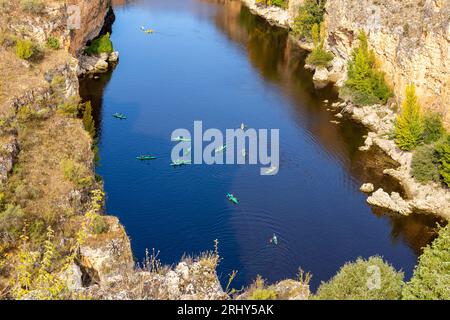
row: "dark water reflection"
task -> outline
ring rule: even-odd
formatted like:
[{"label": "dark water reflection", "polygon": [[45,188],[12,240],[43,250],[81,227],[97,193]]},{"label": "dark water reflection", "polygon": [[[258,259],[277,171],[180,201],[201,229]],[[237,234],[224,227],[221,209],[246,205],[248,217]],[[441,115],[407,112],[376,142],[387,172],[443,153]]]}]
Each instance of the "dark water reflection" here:
[{"label": "dark water reflection", "polygon": [[[345,119],[338,125],[330,123],[335,117],[324,104],[323,100],[336,101],[337,93],[330,87],[315,91],[311,73],[303,69],[305,53],[291,42],[286,31],[272,26],[252,14],[237,1],[148,0],[134,2],[118,1],[112,37],[116,48],[121,52],[121,62],[113,72],[81,83],[82,96],[96,107],[101,161],[98,172],[104,177],[108,212],[119,216],[131,237],[134,253],[140,261],[147,247],[160,249],[162,261],[169,264],[174,263],[185,253],[197,253],[212,248],[213,240],[219,239],[223,260],[219,268],[222,282],[232,270],[239,270],[234,286],[246,285],[259,274],[271,281],[295,276],[299,266],[314,273],[313,286],[331,277],[344,262],[363,256],[380,255],[410,276],[421,250],[434,236],[435,219],[425,216],[401,217],[368,207],[365,196],[359,192],[360,184],[369,181],[389,191],[401,191],[397,185],[381,173],[381,167],[396,166],[377,151],[362,152],[357,149],[363,144],[365,129]],[[255,128],[279,128],[281,135],[281,163],[279,176],[261,177],[257,168],[250,166],[193,166],[175,170],[168,166],[172,144],[169,140],[170,133],[177,128],[192,128],[193,120],[203,120],[206,127],[233,128],[244,122]],[[160,156],[160,160],[147,164],[137,163],[133,158],[141,153],[153,153]],[[232,208],[223,195],[228,192],[237,193],[242,205]],[[118,122],[110,116],[116,112],[127,113],[128,121]],[[278,247],[269,246],[268,239],[275,232],[281,241]],[[141,25],[154,28],[157,32],[150,37],[139,31]]]}]

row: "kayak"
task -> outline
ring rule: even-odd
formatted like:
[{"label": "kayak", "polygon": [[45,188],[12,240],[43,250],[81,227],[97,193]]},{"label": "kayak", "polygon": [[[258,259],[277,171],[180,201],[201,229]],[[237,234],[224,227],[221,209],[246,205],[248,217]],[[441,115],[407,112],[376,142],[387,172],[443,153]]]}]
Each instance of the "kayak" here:
[{"label": "kayak", "polygon": [[127,118],[124,114],[116,113],[112,115],[114,116],[112,117],[122,120],[128,119]]},{"label": "kayak", "polygon": [[246,125],[243,123],[241,123],[240,129],[243,130],[247,129],[246,128]]},{"label": "kayak", "polygon": [[215,149],[216,154],[217,153],[219,153],[224,151],[225,149],[226,151],[227,146],[225,145],[218,147]]},{"label": "kayak", "polygon": [[191,139],[181,137],[181,136],[174,138],[173,141],[180,142],[191,142]]},{"label": "kayak", "polygon": [[270,239],[270,243],[275,244],[273,245],[278,245],[278,240],[276,235],[274,234],[272,238]]},{"label": "kayak", "polygon": [[191,164],[191,160],[175,160],[175,161],[170,164],[170,165],[174,167],[186,165],[190,165]]},{"label": "kayak", "polygon": [[156,157],[148,155],[144,155],[136,157],[137,160],[145,161],[152,160],[158,159]]},{"label": "kayak", "polygon": [[187,157],[188,156],[191,154],[191,148],[189,148],[182,154]]},{"label": "kayak", "polygon": [[151,29],[148,29],[144,31],[146,34],[151,34],[155,32]]},{"label": "kayak", "polygon": [[228,200],[237,205],[238,203],[239,205],[239,200],[232,194],[228,193],[226,196]]},{"label": "kayak", "polygon": [[245,158],[247,154],[245,149],[242,149],[241,153],[243,158]]}]

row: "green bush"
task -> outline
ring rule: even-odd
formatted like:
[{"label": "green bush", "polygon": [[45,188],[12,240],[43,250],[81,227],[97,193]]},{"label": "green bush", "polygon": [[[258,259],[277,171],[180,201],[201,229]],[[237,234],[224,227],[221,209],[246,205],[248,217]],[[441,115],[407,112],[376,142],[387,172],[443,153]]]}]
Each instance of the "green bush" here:
[{"label": "green bush", "polygon": [[22,230],[24,224],[24,220],[25,214],[21,207],[12,205],[7,205],[4,211],[0,212],[0,242],[6,242],[4,243],[13,242],[18,239]]},{"label": "green bush", "polygon": [[83,114],[83,124],[85,129],[89,134],[93,139],[96,135],[95,124],[92,114],[92,106],[90,101],[89,101],[85,104],[85,108]]},{"label": "green bush", "polygon": [[413,277],[405,286],[402,293],[402,298],[406,300],[413,300],[417,299],[422,300],[450,300],[450,224],[445,227],[440,229],[438,238],[433,242],[431,246],[427,246],[419,259],[419,262],[414,271]]},{"label": "green bush", "polygon": [[18,39],[16,45],[16,54],[20,59],[27,60],[31,59],[34,53],[34,46],[32,42],[28,40],[24,40]]},{"label": "green bush", "polygon": [[109,229],[109,227],[104,217],[99,214],[95,214],[92,218],[91,223],[91,227],[94,234],[99,234],[106,233]]},{"label": "green bush", "polygon": [[397,118],[394,131],[395,141],[400,149],[408,151],[412,150],[418,146],[422,141],[424,131],[423,122],[420,111],[420,106],[418,103],[414,85],[409,85],[406,89],[406,97],[403,103],[401,112]]},{"label": "green bush", "polygon": [[319,25],[324,21],[325,8],[326,0],[305,0],[305,2],[301,5],[299,9],[298,14],[295,19],[293,29],[294,33],[308,40],[312,40],[311,30],[315,24]]},{"label": "green bush", "polygon": [[442,120],[442,115],[438,113],[432,113],[424,115],[423,123],[424,129],[423,136],[423,140],[425,144],[427,144],[435,142],[442,138],[445,132]]},{"label": "green bush", "polygon": [[323,24],[319,27],[316,23],[312,28],[311,33],[314,45],[315,46],[312,52],[308,56],[306,60],[307,64],[318,67],[327,67],[333,59],[334,57],[332,53],[324,49],[324,42],[325,32],[323,28]]},{"label": "green bush", "polygon": [[93,177],[91,177],[89,170],[83,165],[70,159],[66,159],[61,161],[60,165],[63,172],[64,178],[68,181],[70,181],[79,187],[82,188],[91,186],[93,183]]},{"label": "green bush", "polygon": [[434,145],[424,145],[417,148],[414,153],[412,160],[412,174],[415,179],[421,183],[438,182],[440,181],[440,174],[438,168],[439,162],[437,156],[436,150]]},{"label": "green bush", "polygon": [[20,5],[20,6],[22,10],[30,13],[36,14],[43,13],[41,12],[45,9],[45,5],[44,1],[40,0],[21,0]]},{"label": "green bush", "polygon": [[59,39],[58,39],[54,37],[49,37],[47,40],[47,47],[51,48],[52,49],[56,50],[60,49],[60,43]]},{"label": "green bush", "polygon": [[274,290],[266,289],[255,289],[250,295],[248,298],[248,300],[276,300],[277,296],[275,291]]},{"label": "green bush", "polygon": [[384,104],[393,95],[390,89],[387,85],[384,78],[384,74],[376,68],[375,56],[372,50],[368,50],[368,41],[367,36],[363,30],[359,36],[360,46],[353,51],[352,59],[349,63],[348,70],[348,78],[341,92],[341,95],[349,95],[354,102],[361,105]]},{"label": "green bush", "polygon": [[[397,272],[393,267],[386,263],[379,257],[372,257],[367,260],[359,258],[356,262],[345,264],[335,276],[328,282],[321,284],[314,298],[321,300],[395,300],[400,298],[404,276],[402,272]],[[378,289],[375,281],[380,281]],[[379,272],[379,276],[377,280],[377,272]]]},{"label": "green bush", "polygon": [[436,148],[437,156],[439,164],[439,172],[442,178],[444,183],[449,187],[450,187],[450,135],[440,141],[437,145]]},{"label": "green bush", "polygon": [[92,42],[88,48],[86,48],[85,53],[89,55],[97,55],[103,53],[112,53],[114,49],[112,43],[110,39],[110,34],[108,33],[104,35],[92,41]]}]

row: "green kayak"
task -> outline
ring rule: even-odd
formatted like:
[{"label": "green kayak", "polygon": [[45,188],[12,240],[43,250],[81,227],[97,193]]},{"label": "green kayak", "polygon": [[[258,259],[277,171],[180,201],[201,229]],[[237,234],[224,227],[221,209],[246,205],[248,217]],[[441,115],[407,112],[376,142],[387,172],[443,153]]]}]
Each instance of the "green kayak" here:
[{"label": "green kayak", "polygon": [[112,115],[114,116],[113,117],[117,119],[124,120],[128,118],[124,115],[125,114],[116,113]]},{"label": "green kayak", "polygon": [[152,160],[158,159],[156,157],[148,155],[144,155],[136,157],[137,160],[145,161]]},{"label": "green kayak", "polygon": [[216,153],[219,153],[225,151],[227,149],[227,145],[222,145],[224,146],[217,147],[215,150]]},{"label": "green kayak", "polygon": [[239,200],[232,194],[228,193],[226,196],[228,200],[237,205],[238,203],[239,205]]}]

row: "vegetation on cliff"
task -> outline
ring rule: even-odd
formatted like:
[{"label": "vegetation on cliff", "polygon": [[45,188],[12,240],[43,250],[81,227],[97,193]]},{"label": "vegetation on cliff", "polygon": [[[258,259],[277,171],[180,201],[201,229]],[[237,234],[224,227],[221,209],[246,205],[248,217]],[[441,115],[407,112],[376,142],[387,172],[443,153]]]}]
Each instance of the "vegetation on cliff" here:
[{"label": "vegetation on cliff", "polygon": [[85,53],[89,55],[98,55],[102,53],[111,53],[114,51],[112,42],[111,42],[109,33],[106,34],[96,39],[91,42],[90,46],[85,49]]},{"label": "vegetation on cliff", "polygon": [[317,292],[314,298],[321,300],[398,300],[401,296],[403,281],[404,276],[402,272],[398,272],[390,265],[385,262],[379,257],[372,257],[367,260],[359,258],[356,262],[345,264],[335,276],[328,282],[322,283]]},{"label": "vegetation on cliff", "polygon": [[326,33],[324,24],[322,23],[320,26],[316,24],[313,25],[311,32],[314,48],[312,52],[308,56],[306,60],[306,64],[318,67],[327,67],[333,59],[333,54],[324,48],[325,33]]},{"label": "vegetation on cliff", "polygon": [[256,3],[268,6],[275,6],[283,8],[287,8],[288,4],[288,0],[256,0]]},{"label": "vegetation on cliff", "polygon": [[414,271],[413,277],[405,286],[402,295],[404,299],[411,300],[415,299],[426,300],[450,300],[450,224],[440,229],[438,238],[433,242],[431,246],[427,246],[419,259],[419,262]]},{"label": "vegetation on cliff", "polygon": [[348,96],[357,104],[362,105],[383,104],[387,102],[388,98],[392,96],[392,92],[385,82],[384,75],[377,67],[374,52],[369,49],[367,36],[365,32],[361,31],[359,35],[360,45],[353,51],[352,58],[348,66],[348,78],[344,86],[341,90],[341,96]]},{"label": "vegetation on cliff", "polygon": [[305,0],[303,4],[299,8],[298,14],[295,19],[293,29],[294,33],[308,40],[312,40],[313,36],[311,32],[314,25],[320,26],[324,19],[325,11],[326,0]]}]

